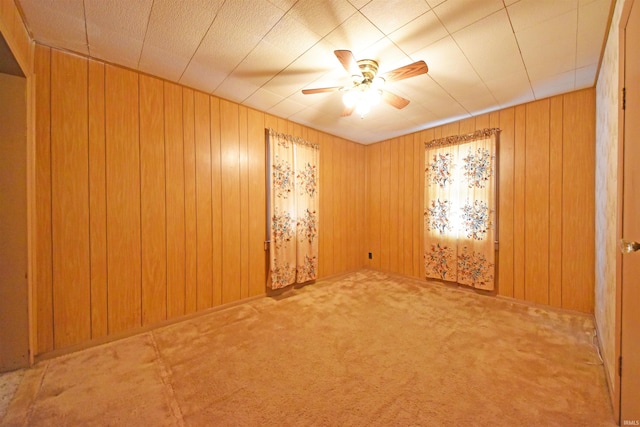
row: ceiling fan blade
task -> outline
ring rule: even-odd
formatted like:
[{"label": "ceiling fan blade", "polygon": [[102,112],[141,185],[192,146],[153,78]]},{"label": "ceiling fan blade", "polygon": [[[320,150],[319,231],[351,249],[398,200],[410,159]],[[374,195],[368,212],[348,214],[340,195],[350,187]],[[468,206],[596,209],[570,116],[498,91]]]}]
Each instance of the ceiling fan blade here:
[{"label": "ceiling fan blade", "polygon": [[327,87],[323,88],[305,89],[301,90],[303,94],[314,94],[318,93],[331,92],[338,91],[343,88],[341,87]]},{"label": "ceiling fan blade", "polygon": [[396,108],[401,109],[407,106],[410,102],[409,100],[387,91],[382,91],[382,100],[395,107]]},{"label": "ceiling fan blade", "polygon": [[350,108],[345,106],[345,107],[342,113],[341,112],[341,117],[346,117],[351,115],[355,109],[355,106]]},{"label": "ceiling fan blade", "polygon": [[362,77],[362,73],[354,56],[351,51],[347,50],[335,50],[334,53],[345,69],[349,72],[351,76],[358,76]]},{"label": "ceiling fan blade", "polygon": [[413,63],[390,71],[386,73],[382,76],[387,82],[392,82],[401,80],[427,73],[428,69],[427,64],[422,60]]}]

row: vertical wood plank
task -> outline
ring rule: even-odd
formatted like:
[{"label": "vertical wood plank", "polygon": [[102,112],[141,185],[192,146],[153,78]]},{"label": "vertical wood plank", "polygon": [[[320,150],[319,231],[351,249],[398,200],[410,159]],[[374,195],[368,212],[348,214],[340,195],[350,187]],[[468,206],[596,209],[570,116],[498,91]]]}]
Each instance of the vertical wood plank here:
[{"label": "vertical wood plank", "polygon": [[241,267],[241,249],[240,244],[241,240],[240,197],[240,185],[239,116],[238,105],[222,99],[220,103],[221,155],[221,174],[224,178],[222,182],[222,240],[223,244],[222,253],[222,302],[226,303],[238,300],[241,296],[240,289]]},{"label": "vertical wood plank", "polygon": [[542,304],[548,304],[549,300],[549,147],[549,99],[526,104],[525,159],[525,191],[524,198],[526,215],[524,256],[526,261],[524,278],[525,282],[525,300]]},{"label": "vertical wood plank", "polygon": [[562,96],[557,96],[550,99],[550,143],[549,148],[550,170],[549,177],[550,181],[549,196],[549,303],[553,306],[562,307],[562,221],[562,212],[563,154],[563,139],[562,134],[563,130],[562,115],[563,106]]},{"label": "vertical wood plank", "polygon": [[361,185],[361,179],[359,175],[359,165],[361,160],[358,156],[357,144],[353,143],[347,143],[347,158],[350,164],[347,169],[347,181],[353,184],[345,187],[348,191],[344,209],[344,213],[347,220],[346,239],[345,244],[348,250],[347,263],[347,270],[354,270],[358,268],[359,264],[359,248],[362,241],[362,237],[358,235],[358,222],[362,220],[361,211],[361,207],[358,203],[358,194],[362,192]]},{"label": "vertical wood plank", "polygon": [[392,254],[390,260],[392,271],[396,273],[401,273],[404,262],[404,236],[402,231],[404,224],[403,218],[404,176],[402,169],[404,154],[403,136],[392,140],[391,172],[392,176],[392,194],[391,209],[392,225],[391,230],[392,232],[391,247]]},{"label": "vertical wood plank", "polygon": [[346,231],[347,225],[344,210],[347,199],[345,188],[340,184],[346,182],[346,172],[348,165],[348,161],[345,146],[339,138],[334,137],[334,161],[338,167],[334,169],[333,183],[334,193],[333,204],[334,226],[334,273],[343,273],[346,269],[346,240]]},{"label": "vertical wood plank", "polygon": [[183,123],[184,187],[185,215],[185,313],[194,313],[197,308],[197,228],[196,183],[196,164],[194,101],[194,90],[182,87]]},{"label": "vertical wood plank", "polygon": [[164,82],[165,163],[166,219],[167,269],[167,318],[173,318],[185,314],[185,276],[186,272],[185,257],[185,185],[184,164],[182,87],[168,82]]},{"label": "vertical wood plank", "polygon": [[36,348],[38,354],[50,351],[54,349],[53,326],[53,279],[52,242],[51,158],[51,52],[50,48],[36,44],[34,58],[34,72],[36,76],[36,142],[36,204],[35,208],[36,222],[36,246],[35,253],[36,261],[35,296],[36,302],[35,306],[37,338]]},{"label": "vertical wood plank", "polygon": [[141,213],[141,242],[142,274],[141,279],[142,325],[157,323],[167,318],[167,265],[165,191],[165,152],[164,115],[159,113],[159,107],[164,105],[163,81],[144,75],[140,75],[140,161],[141,199],[140,203]]},{"label": "vertical wood plank", "polygon": [[53,50],[51,56],[51,169],[52,203],[53,307],[55,348],[66,347],[89,339],[91,335],[90,288],[89,205],[88,170],[88,116],[87,101],[88,69],[87,60]]},{"label": "vertical wood plank", "polygon": [[424,231],[425,211],[424,207],[425,199],[425,151],[424,142],[428,142],[436,138],[434,129],[430,129],[421,132],[421,138],[422,142],[419,147],[420,159],[420,169],[421,171],[419,183],[420,187],[420,195],[419,214],[420,228],[419,226],[420,234],[420,242],[419,277],[425,278],[426,276],[424,257]]},{"label": "vertical wood plank", "polygon": [[526,127],[526,108],[523,104],[515,108],[514,147],[514,256],[514,297],[518,299],[525,299],[525,280],[524,276],[525,270],[525,253],[524,249],[526,244],[525,235],[525,223],[526,219],[525,202],[525,164],[526,160],[525,151]]},{"label": "vertical wood plank", "polygon": [[210,136],[210,112],[209,95],[196,91],[194,99],[195,139],[196,165],[196,192],[197,210],[196,214],[197,278],[196,288],[197,300],[197,310],[202,310],[213,306],[213,271],[212,267],[213,251],[212,204],[212,156]]},{"label": "vertical wood plank", "polygon": [[319,268],[322,273],[323,277],[329,276],[335,273],[334,262],[334,222],[333,203],[335,191],[333,184],[334,167],[333,140],[328,134],[321,134],[320,169],[320,178],[321,182],[320,187],[320,217],[321,225],[319,229],[320,237],[319,243],[324,250],[319,260]]},{"label": "vertical wood plank", "polygon": [[402,273],[408,276],[413,276],[413,260],[417,255],[413,252],[414,247],[413,242],[416,234],[414,230],[415,222],[413,212],[415,191],[414,190],[415,165],[414,156],[414,144],[413,135],[404,136],[404,159],[400,169],[404,171],[404,180],[403,227],[400,229],[403,234],[403,245],[400,249],[404,254]]},{"label": "vertical wood plank", "polygon": [[222,304],[222,252],[223,248],[222,243],[222,201],[221,146],[220,99],[215,97],[210,97],[211,132],[212,190],[212,232],[213,236],[212,243],[213,259],[212,263],[213,277],[213,305],[216,306]]},{"label": "vertical wood plank", "polygon": [[420,271],[420,264],[422,264],[423,254],[422,246],[423,246],[423,197],[424,197],[422,188],[424,179],[424,154],[422,132],[418,132],[413,135],[413,178],[414,184],[412,198],[413,203],[411,220],[414,228],[412,242],[413,247],[412,270],[412,276],[417,277],[422,277]]},{"label": "vertical wood plank", "polygon": [[461,134],[473,132],[477,130],[485,129],[490,127],[490,117],[489,113],[485,113],[475,117],[475,123],[474,128],[468,131],[463,131],[461,128]]},{"label": "vertical wood plank", "polygon": [[562,271],[562,307],[592,313],[594,301],[595,249],[595,122],[595,89],[589,89],[563,95],[563,186],[562,190],[563,212],[562,245],[563,256]]},{"label": "vertical wood plank", "polygon": [[498,148],[499,166],[499,200],[498,239],[499,243],[498,260],[499,267],[498,274],[498,294],[509,297],[514,297],[514,194],[515,184],[514,180],[515,128],[515,108],[509,108],[500,111],[499,125],[501,129]]},{"label": "vertical wood plank", "polygon": [[370,189],[369,193],[370,203],[370,225],[368,231],[370,235],[370,250],[372,254],[371,267],[377,269],[381,269],[381,224],[382,216],[381,193],[381,150],[382,144],[378,143],[367,148],[371,153],[370,176]]},{"label": "vertical wood plank", "polygon": [[267,218],[266,205],[266,152],[264,113],[252,109],[248,110],[248,149],[249,193],[249,296],[254,296],[264,294],[266,290],[267,253],[264,249],[264,243],[266,239],[266,222]]},{"label": "vertical wood plank", "polygon": [[482,116],[478,116],[480,117],[472,117],[465,119],[461,120],[459,123],[459,133],[462,134],[466,134],[474,132],[477,128],[476,124],[476,120],[480,121]]},{"label": "vertical wood plank", "polygon": [[356,150],[355,156],[357,161],[357,167],[356,174],[358,185],[355,198],[356,204],[356,212],[355,225],[356,235],[354,243],[357,245],[355,251],[355,261],[354,268],[358,269],[364,267],[366,264],[368,248],[368,237],[366,231],[367,217],[366,198],[366,159],[365,148],[363,145],[355,144]]},{"label": "vertical wood plank", "polygon": [[380,268],[384,271],[390,271],[390,254],[391,236],[390,229],[392,220],[390,207],[392,190],[390,182],[391,178],[391,165],[390,161],[391,149],[391,145],[388,141],[381,143],[381,162],[380,185],[381,200],[380,203],[381,211],[380,232]]},{"label": "vertical wood plank", "polygon": [[108,274],[108,311],[109,333],[116,333],[141,325],[141,257],[140,228],[140,174],[138,73],[107,64],[105,85],[106,137],[107,222]]},{"label": "vertical wood plank", "polygon": [[88,120],[89,132],[88,136],[89,150],[89,205],[91,273],[91,299],[92,339],[107,335],[108,331],[107,271],[106,182],[105,110],[105,71],[104,64],[93,60],[89,60],[88,95]]},{"label": "vertical wood plank", "polygon": [[239,152],[240,184],[240,239],[240,269],[241,273],[240,278],[240,298],[247,298],[249,294],[249,191],[248,151],[248,142],[247,138],[248,126],[248,109],[244,106],[239,106]]}]

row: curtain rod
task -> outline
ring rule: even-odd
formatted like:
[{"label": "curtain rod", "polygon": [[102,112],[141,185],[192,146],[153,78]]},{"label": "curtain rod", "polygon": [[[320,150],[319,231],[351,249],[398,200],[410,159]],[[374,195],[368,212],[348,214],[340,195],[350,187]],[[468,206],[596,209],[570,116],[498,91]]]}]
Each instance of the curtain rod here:
[{"label": "curtain rod", "polygon": [[450,145],[473,141],[479,139],[485,138],[497,134],[501,131],[499,128],[487,128],[463,135],[450,136],[443,138],[435,139],[425,143],[425,147],[430,147],[439,146]]},{"label": "curtain rod", "polygon": [[267,128],[268,135],[274,137],[280,138],[285,140],[290,143],[302,145],[307,146],[314,149],[319,150],[320,147],[319,144],[307,141],[300,137],[290,135],[278,132],[271,128]]}]

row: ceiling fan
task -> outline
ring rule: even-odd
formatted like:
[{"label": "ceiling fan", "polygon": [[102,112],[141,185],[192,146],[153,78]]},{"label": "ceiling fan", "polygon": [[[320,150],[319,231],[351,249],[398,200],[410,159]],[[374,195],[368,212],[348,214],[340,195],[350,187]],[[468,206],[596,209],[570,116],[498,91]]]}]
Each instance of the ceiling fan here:
[{"label": "ceiling fan", "polygon": [[308,89],[301,90],[303,94],[310,94],[339,91],[344,92],[343,99],[345,106],[341,116],[349,116],[355,111],[362,117],[370,110],[371,106],[382,100],[400,110],[409,104],[409,100],[383,89],[385,83],[397,81],[428,73],[428,68],[425,62],[421,60],[405,66],[397,68],[378,76],[378,62],[368,59],[356,60],[352,52],[348,50],[336,50],[334,53],[342,65],[352,77],[352,85],[348,87],[342,86]]}]

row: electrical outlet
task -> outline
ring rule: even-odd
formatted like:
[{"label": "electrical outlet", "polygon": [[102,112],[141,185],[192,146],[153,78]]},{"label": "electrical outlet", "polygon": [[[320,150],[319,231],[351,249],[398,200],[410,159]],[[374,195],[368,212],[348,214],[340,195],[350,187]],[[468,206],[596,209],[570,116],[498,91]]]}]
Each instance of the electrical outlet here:
[{"label": "electrical outlet", "polygon": [[368,258],[371,259],[372,259],[372,254],[370,251],[368,254]]}]

